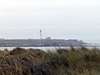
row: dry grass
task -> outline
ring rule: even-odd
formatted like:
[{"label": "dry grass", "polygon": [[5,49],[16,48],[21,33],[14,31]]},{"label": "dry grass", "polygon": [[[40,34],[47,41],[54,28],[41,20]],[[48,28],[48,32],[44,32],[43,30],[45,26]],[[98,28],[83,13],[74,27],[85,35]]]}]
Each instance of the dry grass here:
[{"label": "dry grass", "polygon": [[78,49],[72,48],[70,50],[64,49],[57,49],[57,51],[55,52],[50,52],[52,51],[45,52],[41,50],[37,49],[38,50],[34,49],[27,49],[27,50],[22,48],[18,48],[14,49],[11,51],[6,50],[4,51],[0,51],[0,75],[100,75],[100,50],[96,48],[90,49],[88,49],[83,47],[81,48],[76,48]]}]

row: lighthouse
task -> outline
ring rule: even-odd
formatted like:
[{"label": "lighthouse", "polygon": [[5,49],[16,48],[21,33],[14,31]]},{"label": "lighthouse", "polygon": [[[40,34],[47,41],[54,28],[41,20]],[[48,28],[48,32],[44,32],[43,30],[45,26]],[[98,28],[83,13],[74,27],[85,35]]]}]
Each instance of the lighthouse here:
[{"label": "lighthouse", "polygon": [[40,45],[42,48],[42,30],[40,28]]}]

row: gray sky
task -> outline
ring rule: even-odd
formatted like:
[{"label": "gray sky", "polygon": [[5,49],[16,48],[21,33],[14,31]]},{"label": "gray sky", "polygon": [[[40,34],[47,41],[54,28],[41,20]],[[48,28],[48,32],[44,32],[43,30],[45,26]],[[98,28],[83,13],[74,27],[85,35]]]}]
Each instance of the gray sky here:
[{"label": "gray sky", "polygon": [[43,31],[43,35],[44,37],[51,36],[54,38],[59,38],[70,39],[68,38],[74,39],[78,39],[90,42],[99,42],[100,44],[100,34],[99,36],[100,30],[100,9],[100,1],[98,0],[0,0],[0,38],[26,38],[24,39],[31,38],[39,38],[39,30],[42,29]]}]

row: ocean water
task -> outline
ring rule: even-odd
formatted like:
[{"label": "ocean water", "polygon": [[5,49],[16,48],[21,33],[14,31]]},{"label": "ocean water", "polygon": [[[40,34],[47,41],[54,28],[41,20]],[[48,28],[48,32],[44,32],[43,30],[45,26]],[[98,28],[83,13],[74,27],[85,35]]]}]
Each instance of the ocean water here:
[{"label": "ocean water", "polygon": [[[53,50],[60,49],[60,48],[67,49],[71,47],[21,47],[19,48],[31,49],[29,48],[36,49],[40,49],[45,51],[49,50]],[[8,49],[9,51],[14,49],[15,48],[17,47],[0,47],[0,50],[3,50]]]},{"label": "ocean water", "polygon": [[[45,51],[50,50],[63,49],[70,49],[70,47],[21,47],[19,48],[31,49],[29,48],[36,49],[40,49]],[[0,50],[3,50],[8,49],[10,51],[14,49],[15,48],[17,47],[0,47]],[[93,48],[95,47],[93,47],[86,47],[90,49]],[[77,48],[81,48],[79,47],[74,47]],[[99,48],[100,50],[100,47],[96,47]]]}]

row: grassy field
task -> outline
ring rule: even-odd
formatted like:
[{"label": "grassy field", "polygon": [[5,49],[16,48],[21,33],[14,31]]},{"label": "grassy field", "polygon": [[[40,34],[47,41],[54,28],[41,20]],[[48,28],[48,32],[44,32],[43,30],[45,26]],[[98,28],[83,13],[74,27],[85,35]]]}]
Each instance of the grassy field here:
[{"label": "grassy field", "polygon": [[45,52],[41,50],[37,49],[38,50],[34,49],[28,49],[18,48],[11,50],[13,51],[8,51],[6,48],[4,51],[0,51],[0,75],[100,75],[100,50],[96,48],[91,49],[83,48],[85,47],[79,48],[75,48],[71,47],[69,50],[65,49],[57,49],[57,50],[53,52],[49,51]]}]

